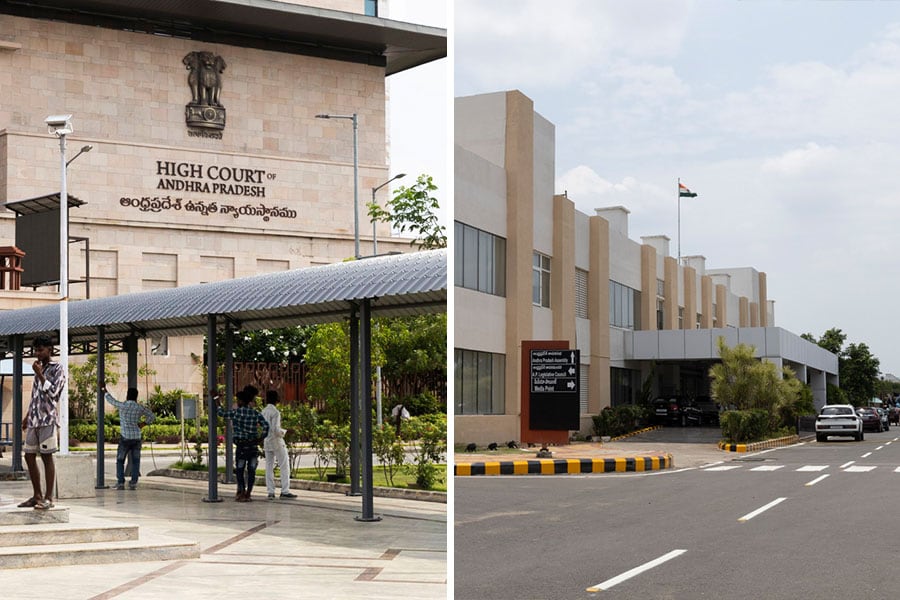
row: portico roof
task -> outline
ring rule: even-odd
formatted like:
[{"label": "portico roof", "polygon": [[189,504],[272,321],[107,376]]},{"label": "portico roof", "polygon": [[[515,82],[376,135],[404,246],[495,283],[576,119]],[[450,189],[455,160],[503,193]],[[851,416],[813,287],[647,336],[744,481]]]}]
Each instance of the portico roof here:
[{"label": "portico roof", "polygon": [[271,0],[0,0],[0,13],[39,19],[46,19],[224,44],[316,56],[385,67],[385,74],[389,75],[445,57],[447,53],[447,30],[358,14],[299,5]]}]

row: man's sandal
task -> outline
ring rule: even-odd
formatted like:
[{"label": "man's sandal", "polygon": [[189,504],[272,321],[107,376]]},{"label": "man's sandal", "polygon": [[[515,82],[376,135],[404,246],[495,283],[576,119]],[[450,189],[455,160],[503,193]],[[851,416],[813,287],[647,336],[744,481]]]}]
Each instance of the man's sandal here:
[{"label": "man's sandal", "polygon": [[20,508],[30,508],[36,506],[36,505],[38,501],[33,497],[32,497],[27,500],[22,502],[17,505]]},{"label": "man's sandal", "polygon": [[47,499],[43,499],[34,504],[34,509],[39,510],[49,510],[54,506],[51,500]]}]

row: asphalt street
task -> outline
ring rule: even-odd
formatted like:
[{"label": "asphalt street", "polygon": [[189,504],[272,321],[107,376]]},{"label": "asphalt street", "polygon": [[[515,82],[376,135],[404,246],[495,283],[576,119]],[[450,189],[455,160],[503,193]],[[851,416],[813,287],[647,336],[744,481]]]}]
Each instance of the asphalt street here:
[{"label": "asphalt street", "polygon": [[825,443],[809,442],[750,455],[738,455],[696,467],[648,473],[555,476],[461,477],[455,478],[454,573],[456,600],[617,598],[678,599],[896,598],[898,592],[891,576],[900,546],[892,532],[890,514],[900,495],[900,437],[897,431],[867,434],[864,442],[838,439]]}]

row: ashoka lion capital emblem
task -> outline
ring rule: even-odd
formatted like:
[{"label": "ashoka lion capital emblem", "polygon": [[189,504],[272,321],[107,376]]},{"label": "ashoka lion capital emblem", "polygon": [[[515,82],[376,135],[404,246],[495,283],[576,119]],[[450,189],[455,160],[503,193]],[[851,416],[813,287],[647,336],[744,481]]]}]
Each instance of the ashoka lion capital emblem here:
[{"label": "ashoka lion capital emblem", "polygon": [[188,82],[191,92],[191,102],[186,105],[186,122],[189,127],[199,127],[223,130],[225,126],[226,112],[220,101],[220,96],[222,85],[222,74],[226,67],[224,59],[220,56],[208,51],[195,51],[187,54],[182,61],[189,73]]}]

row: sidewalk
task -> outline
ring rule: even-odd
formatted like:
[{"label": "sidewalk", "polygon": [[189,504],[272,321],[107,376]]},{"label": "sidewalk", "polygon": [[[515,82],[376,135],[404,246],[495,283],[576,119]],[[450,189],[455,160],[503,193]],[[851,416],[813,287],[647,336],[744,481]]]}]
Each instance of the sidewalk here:
[{"label": "sidewalk", "polygon": [[[214,597],[218,600],[244,600],[262,595],[275,598],[298,598],[445,599],[447,595],[447,535],[446,504],[391,498],[374,498],[374,512],[382,521],[364,522],[354,519],[362,514],[361,497],[296,489],[297,499],[268,501],[265,497],[265,486],[254,488],[254,502],[234,503],[234,485],[219,484],[220,503],[204,503],[208,482],[143,476],[136,491],[96,490],[96,497],[60,500],[57,506],[68,506],[73,514],[140,525],[141,535],[160,535],[200,542],[200,559],[1,570],[4,600],[31,599],[47,588],[69,600],[126,598],[130,600],[147,600]],[[28,481],[0,481],[0,497],[20,500],[32,495]],[[9,470],[8,455],[0,461],[0,469]]]}]

